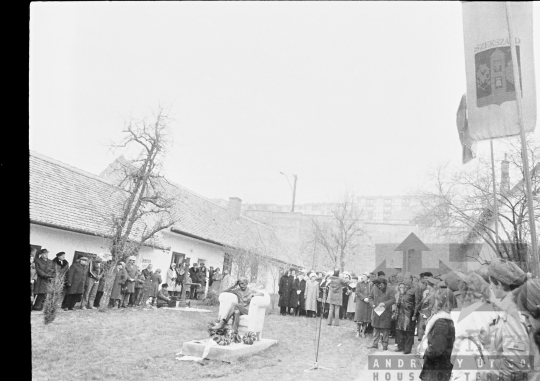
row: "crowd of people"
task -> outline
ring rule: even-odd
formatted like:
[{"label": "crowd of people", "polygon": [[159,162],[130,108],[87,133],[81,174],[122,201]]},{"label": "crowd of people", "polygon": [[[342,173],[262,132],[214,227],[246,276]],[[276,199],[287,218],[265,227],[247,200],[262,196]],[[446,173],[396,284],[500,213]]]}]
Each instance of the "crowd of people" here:
[{"label": "crowd of people", "polygon": [[[316,317],[325,318],[328,325],[339,325],[340,319],[350,319],[356,322],[356,337],[363,337],[372,333],[367,348],[389,350],[389,339],[395,337],[394,351],[423,358],[423,367],[420,376],[421,380],[513,380],[540,379],[540,279],[533,279],[512,261],[494,260],[488,265],[466,274],[454,271],[439,276],[427,271],[416,275],[398,272],[389,277],[382,271],[357,275],[353,273],[338,271],[321,272],[291,269],[282,273],[279,284],[279,305],[281,315]],[[418,340],[415,346],[415,334]]]},{"label": "crowd of people", "polygon": [[[226,268],[221,274],[220,269],[211,267],[207,269],[204,263],[195,263],[186,270],[184,266],[178,266],[174,261],[164,275],[159,268],[153,270],[152,264],[148,264],[142,271],[137,264],[135,256],[129,256],[127,260],[118,262],[112,271],[113,281],[108,307],[126,308],[150,305],[159,308],[165,306],[179,299],[184,291],[186,299],[198,299],[208,286],[208,291],[218,294],[232,285],[232,280]],[[30,256],[31,292],[31,310],[42,311],[47,292],[52,280],[58,277],[63,277],[64,281],[61,298],[61,307],[66,311],[73,311],[79,302],[81,310],[99,308],[105,288],[105,272],[113,265],[112,261],[105,261],[99,256],[91,258],[84,256],[77,257],[71,267],[65,257],[65,252],[60,252],[51,260],[47,249],[38,250],[31,248]]]}]

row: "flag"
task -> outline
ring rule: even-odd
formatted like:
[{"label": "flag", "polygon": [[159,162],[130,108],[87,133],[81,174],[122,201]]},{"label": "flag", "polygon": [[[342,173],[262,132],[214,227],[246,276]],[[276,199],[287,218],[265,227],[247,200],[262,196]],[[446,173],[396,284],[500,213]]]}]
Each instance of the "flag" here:
[{"label": "flag", "polygon": [[[516,101],[516,93],[505,2],[470,2],[462,2],[467,92],[467,110],[470,138],[475,141],[519,135],[520,131]],[[533,35],[532,2],[509,2],[510,6],[522,92],[523,122],[526,133],[534,131],[536,120],[536,103],[533,46]]]},{"label": "flag", "polygon": [[464,94],[461,99],[461,101],[457,112],[456,121],[457,126],[460,140],[462,145],[462,160],[463,164],[467,163],[471,160],[477,156],[474,151],[475,143],[471,138],[469,133],[469,129],[467,117],[467,108],[466,95]]}]

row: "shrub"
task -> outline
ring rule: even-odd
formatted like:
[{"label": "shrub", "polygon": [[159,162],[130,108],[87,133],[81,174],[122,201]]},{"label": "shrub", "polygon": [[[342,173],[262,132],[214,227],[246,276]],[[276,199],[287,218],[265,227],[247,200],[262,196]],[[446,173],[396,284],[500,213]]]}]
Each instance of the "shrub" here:
[{"label": "shrub", "polygon": [[46,325],[51,323],[55,320],[57,311],[59,307],[63,293],[65,274],[57,275],[47,284],[47,292],[43,310],[44,314],[44,322]]},{"label": "shrub", "polygon": [[212,306],[218,306],[219,304],[219,294],[212,290],[209,290],[206,297],[203,301],[203,305]]}]

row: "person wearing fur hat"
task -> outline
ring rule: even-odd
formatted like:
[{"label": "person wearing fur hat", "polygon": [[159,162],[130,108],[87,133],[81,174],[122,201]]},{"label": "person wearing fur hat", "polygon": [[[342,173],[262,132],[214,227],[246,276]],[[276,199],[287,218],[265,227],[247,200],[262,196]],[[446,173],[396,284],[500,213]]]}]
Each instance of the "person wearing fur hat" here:
[{"label": "person wearing fur hat", "polygon": [[354,320],[354,316],[356,311],[356,286],[358,282],[358,277],[356,276],[352,276],[352,280],[351,281],[348,285],[348,290],[349,296],[348,303],[346,309],[347,315],[346,313],[346,318],[350,320]]},{"label": "person wearing fur hat", "polygon": [[494,364],[490,367],[491,379],[504,378],[524,379],[528,374],[529,340],[527,332],[521,321],[520,315],[511,290],[518,287],[527,279],[525,272],[518,267],[514,262],[496,259],[489,264],[488,269],[491,293],[491,300],[499,316],[490,327],[491,335],[486,336],[485,344],[492,342],[495,348],[495,356],[489,360]]},{"label": "person wearing fur hat", "polygon": [[373,343],[368,347],[378,349],[379,340],[381,339],[383,350],[388,350],[389,334],[389,330],[391,325],[392,307],[396,302],[393,291],[387,287],[387,280],[383,278],[379,278],[374,280],[372,289],[369,294],[368,303],[373,309],[381,307],[385,309],[380,315],[374,311],[371,323],[374,329],[373,336]]},{"label": "person wearing fur hat", "polygon": [[316,317],[317,313],[317,299],[319,284],[317,280],[317,275],[313,272],[309,274],[309,279],[306,283],[306,290],[304,295],[305,301],[305,306],[307,313],[307,317]]},{"label": "person wearing fur hat", "polygon": [[450,315],[451,306],[448,300],[454,298],[454,294],[449,288],[444,289],[439,289],[435,294],[433,309],[433,314],[426,327],[427,340],[428,344],[423,356],[424,362],[419,378],[424,381],[449,381],[451,376],[453,365],[450,360],[455,339],[455,330],[454,323]]}]

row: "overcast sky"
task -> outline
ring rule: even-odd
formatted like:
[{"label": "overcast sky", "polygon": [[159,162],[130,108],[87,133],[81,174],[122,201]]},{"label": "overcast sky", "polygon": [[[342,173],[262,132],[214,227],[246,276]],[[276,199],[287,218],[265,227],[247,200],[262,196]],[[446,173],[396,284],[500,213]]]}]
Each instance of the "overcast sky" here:
[{"label": "overcast sky", "polygon": [[[279,173],[298,174],[297,203],[332,201],[347,189],[360,195],[406,194],[423,185],[425,173],[439,162],[461,163],[461,149],[454,118],[465,87],[465,75],[461,4],[457,2],[192,2],[131,3],[119,2],[70,3],[32,2],[30,17],[30,149],[98,175],[114,158],[107,145],[120,138],[125,118],[149,114],[160,102],[170,108],[174,141],[165,163],[165,174],[173,181],[209,198],[239,197],[245,202],[290,203],[291,191],[284,176]],[[534,12],[537,95],[540,75],[540,10],[535,3]],[[490,147],[488,142],[478,145],[481,153]]]}]

